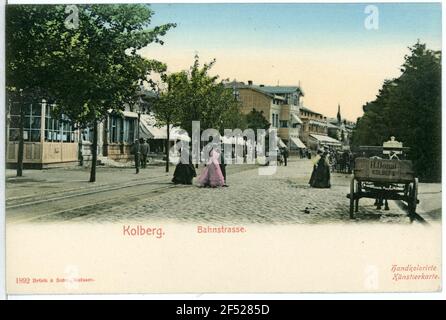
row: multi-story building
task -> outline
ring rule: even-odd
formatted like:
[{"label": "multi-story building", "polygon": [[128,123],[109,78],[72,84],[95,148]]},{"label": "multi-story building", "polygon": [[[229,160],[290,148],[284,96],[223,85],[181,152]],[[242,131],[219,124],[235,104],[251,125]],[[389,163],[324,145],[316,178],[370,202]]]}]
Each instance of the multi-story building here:
[{"label": "multi-story building", "polygon": [[242,82],[234,82],[228,84],[234,91],[241,103],[241,113],[248,114],[254,109],[262,113],[266,119],[271,125],[271,127],[277,129],[278,137],[280,138],[279,143],[282,146],[286,146],[291,150],[301,148],[305,148],[299,137],[299,133],[302,122],[299,116],[299,109],[301,105],[301,98],[304,94],[299,86],[275,86],[255,85],[249,80],[247,85]]},{"label": "multi-story building", "polygon": [[338,140],[328,136],[328,131],[331,124],[327,121],[327,117],[306,107],[301,106],[300,111],[300,118],[303,122],[300,133],[301,139],[306,146],[311,149],[316,150],[323,146],[341,146],[341,144]]}]

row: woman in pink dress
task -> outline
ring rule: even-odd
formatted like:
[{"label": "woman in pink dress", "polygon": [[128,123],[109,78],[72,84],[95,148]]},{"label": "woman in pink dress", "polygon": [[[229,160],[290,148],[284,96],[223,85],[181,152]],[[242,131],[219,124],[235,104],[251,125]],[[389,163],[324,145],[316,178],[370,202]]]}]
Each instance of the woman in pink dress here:
[{"label": "woman in pink dress", "polygon": [[200,186],[205,187],[219,187],[224,186],[225,182],[219,163],[220,154],[217,150],[213,148],[209,154],[209,159],[207,165],[203,170],[197,180]]}]

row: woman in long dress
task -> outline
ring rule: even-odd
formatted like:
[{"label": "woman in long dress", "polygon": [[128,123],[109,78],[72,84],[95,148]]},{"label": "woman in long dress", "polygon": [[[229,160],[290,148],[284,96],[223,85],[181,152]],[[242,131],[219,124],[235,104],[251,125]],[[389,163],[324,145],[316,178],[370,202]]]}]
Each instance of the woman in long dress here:
[{"label": "woman in long dress", "polygon": [[183,161],[180,156],[180,160],[176,166],[173,177],[172,182],[175,184],[180,184],[191,185],[192,183],[193,178],[196,177],[196,172],[194,166],[193,167],[191,156],[189,156],[189,160],[188,163],[183,163]]},{"label": "woman in long dress", "polygon": [[224,186],[225,182],[222,172],[220,168],[219,157],[220,159],[220,154],[217,150],[213,148],[209,154],[209,159],[207,165],[203,170],[198,179],[198,184],[203,187],[220,187]]},{"label": "woman in long dress", "polygon": [[320,159],[318,159],[314,166],[312,174],[309,183],[311,187],[316,188],[329,188],[331,187],[330,180],[330,166],[327,159],[327,152],[323,152],[320,156]]}]

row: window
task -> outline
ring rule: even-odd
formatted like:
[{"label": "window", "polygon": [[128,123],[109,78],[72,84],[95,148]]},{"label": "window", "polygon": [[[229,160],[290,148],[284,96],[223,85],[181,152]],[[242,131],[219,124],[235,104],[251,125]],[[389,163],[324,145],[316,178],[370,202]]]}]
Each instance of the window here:
[{"label": "window", "polygon": [[81,133],[81,137],[82,141],[88,141],[92,143],[93,141],[93,129],[91,128],[84,128],[86,129],[82,129]]},{"label": "window", "polygon": [[52,111],[54,108],[54,104],[47,104],[45,112],[45,142],[74,142],[75,140],[74,126],[69,120],[67,116],[63,115],[58,120],[52,116]]},{"label": "window", "polygon": [[272,115],[272,126],[278,128],[279,126],[279,115],[274,113]]},{"label": "window", "polygon": [[109,119],[109,125],[110,143],[120,143],[124,142],[129,143],[133,143],[135,138],[135,127],[136,119],[132,118],[122,118],[121,116],[117,116],[111,115]]},{"label": "window", "polygon": [[110,116],[110,130],[109,128],[110,136],[110,142],[112,143],[116,143],[117,141],[117,117],[115,116]]},{"label": "window", "polygon": [[132,118],[126,118],[125,120],[127,123],[126,127],[127,129],[128,135],[128,139],[125,141],[128,143],[133,143],[135,139],[135,125],[136,119]]},{"label": "window", "polygon": [[118,129],[118,142],[124,142],[124,119],[120,117],[120,118],[117,119]]},{"label": "window", "polygon": [[282,120],[280,122],[280,127],[283,128],[288,128],[288,121]]},{"label": "window", "polygon": [[272,115],[272,127],[276,127],[276,115],[274,112]]},{"label": "window", "polygon": [[[35,103],[33,104],[28,104],[23,106],[24,122],[24,131],[23,133],[24,141],[36,142],[40,142],[41,134],[41,103]],[[18,141],[20,137],[20,104],[16,102],[12,102],[10,106],[9,141]]]},{"label": "window", "polygon": [[19,139],[20,115],[20,107],[18,103],[11,103],[10,106],[10,112],[9,133],[9,141],[18,141]]}]

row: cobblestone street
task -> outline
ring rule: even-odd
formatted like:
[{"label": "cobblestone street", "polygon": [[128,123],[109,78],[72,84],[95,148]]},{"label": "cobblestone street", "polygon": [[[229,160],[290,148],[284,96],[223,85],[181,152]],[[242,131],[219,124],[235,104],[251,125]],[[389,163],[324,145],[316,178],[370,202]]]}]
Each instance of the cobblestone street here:
[{"label": "cobblestone street", "polygon": [[[149,192],[139,195],[126,195],[133,187],[117,190],[122,198],[114,202],[102,203],[74,210],[65,210],[59,213],[32,218],[36,222],[88,222],[99,223],[128,221],[135,222],[159,221],[222,224],[229,225],[258,223],[277,224],[352,223],[388,223],[409,224],[410,220],[404,210],[394,202],[390,202],[390,211],[376,210],[371,199],[361,199],[359,209],[355,220],[349,220],[348,208],[349,202],[345,195],[349,192],[350,175],[332,173],[332,189],[315,189],[309,187],[308,182],[312,166],[311,161],[293,159],[287,167],[279,166],[277,172],[270,176],[259,175],[257,167],[247,167],[239,165],[228,166],[228,188],[200,188],[196,186],[176,186],[169,184],[170,176],[162,173],[163,168],[154,168],[151,175],[160,178],[155,183],[140,187]],[[435,196],[441,204],[441,193]],[[103,176],[99,176],[99,180],[108,180]],[[110,168],[107,172],[122,169]],[[116,182],[116,175],[109,174]],[[142,180],[143,175],[139,175],[137,181]],[[129,180],[130,184],[136,181],[123,178]],[[72,201],[78,201],[75,196]],[[54,204],[50,201],[48,207]],[[422,186],[419,193],[423,193]]]}]

